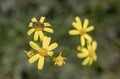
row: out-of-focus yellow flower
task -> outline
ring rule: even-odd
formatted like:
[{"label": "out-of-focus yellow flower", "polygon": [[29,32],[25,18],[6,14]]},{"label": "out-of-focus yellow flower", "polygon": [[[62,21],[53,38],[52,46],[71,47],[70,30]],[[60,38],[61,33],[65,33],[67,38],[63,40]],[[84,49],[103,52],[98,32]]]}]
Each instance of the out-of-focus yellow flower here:
[{"label": "out-of-focus yellow flower", "polygon": [[87,48],[83,47],[80,47],[79,45],[78,50],[80,51],[82,51],[77,54],[78,58],[85,58],[85,59],[82,64],[83,65],[90,65],[94,62],[92,61],[96,61],[97,59],[96,53],[97,43],[98,42],[94,41],[90,43],[87,45]]},{"label": "out-of-focus yellow flower", "polygon": [[[31,29],[26,33],[30,36],[33,32],[35,32],[34,35],[34,40],[37,41],[38,39],[39,36],[41,41],[42,41],[44,36],[43,32],[44,31],[51,33],[53,33],[54,32],[52,28],[47,27],[47,26],[51,26],[50,23],[46,22],[44,22],[45,18],[46,17],[42,16],[39,21],[34,17],[32,18],[30,24],[29,22],[29,27],[31,27]],[[43,30],[43,31],[42,31],[42,30]]]},{"label": "out-of-focus yellow flower", "polygon": [[38,60],[38,69],[42,70],[41,69],[43,68],[44,64],[44,58],[47,56],[53,56],[53,51],[52,50],[56,48],[58,45],[59,44],[55,43],[50,44],[51,39],[52,38],[48,37],[45,36],[42,42],[42,47],[40,47],[35,43],[32,41],[29,42],[30,46],[34,49],[37,50],[37,54],[36,54],[33,56],[28,60],[30,62],[28,63],[33,63]]},{"label": "out-of-focus yellow flower", "polygon": [[28,51],[24,50],[27,56],[30,58],[35,55],[33,51]]},{"label": "out-of-focus yellow flower", "polygon": [[87,41],[91,42],[92,40],[92,38],[86,33],[92,31],[94,28],[94,26],[89,26],[88,28],[89,20],[87,19],[85,19],[82,27],[82,24],[81,19],[79,17],[75,17],[75,21],[77,22],[73,22],[72,25],[75,29],[69,31],[69,34],[72,35],[80,35],[81,46],[85,46],[85,39],[87,39]]},{"label": "out-of-focus yellow flower", "polygon": [[66,63],[65,62],[64,60],[67,58],[63,57],[62,56],[62,52],[59,52],[61,53],[57,56],[59,57],[57,57],[52,61],[56,62],[53,64],[60,66],[61,66]]}]

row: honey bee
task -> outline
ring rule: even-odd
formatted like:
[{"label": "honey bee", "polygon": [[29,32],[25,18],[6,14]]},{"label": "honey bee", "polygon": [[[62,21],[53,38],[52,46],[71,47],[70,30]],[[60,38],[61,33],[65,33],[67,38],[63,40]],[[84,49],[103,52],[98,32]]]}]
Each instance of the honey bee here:
[{"label": "honey bee", "polygon": [[44,24],[40,22],[34,22],[33,25],[33,27],[38,28],[44,28]]}]

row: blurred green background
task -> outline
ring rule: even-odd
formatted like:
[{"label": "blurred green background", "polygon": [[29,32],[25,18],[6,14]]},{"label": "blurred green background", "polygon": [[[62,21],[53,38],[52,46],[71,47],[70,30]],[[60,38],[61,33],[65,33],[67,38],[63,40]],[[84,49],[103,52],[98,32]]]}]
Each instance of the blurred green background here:
[{"label": "blurred green background", "polygon": [[[120,25],[120,0],[0,0],[0,79],[120,79]],[[27,36],[26,32],[29,30],[28,25],[29,22],[32,17],[37,17],[38,20],[43,15],[47,17],[46,21],[50,22],[55,32],[54,34],[46,34],[52,37],[52,42],[57,42],[59,43],[59,47],[55,50],[55,56],[57,56],[60,51],[64,51],[63,55],[67,57],[66,64],[62,67],[58,67],[53,65],[53,62],[49,61],[52,59],[46,59],[45,65],[43,70],[39,71],[37,68],[37,63],[35,63],[31,65],[28,63],[28,59],[24,52],[24,50],[29,50],[30,48],[28,44],[29,40],[33,39],[32,38]],[[83,60],[76,57],[77,52],[76,48],[79,44],[79,37],[75,36],[70,36],[67,31],[73,28],[71,24],[74,20],[75,16],[80,16],[82,20],[82,21],[86,18],[90,19],[90,24],[88,25],[94,25],[96,29],[89,34],[98,42],[98,47],[97,52],[98,60],[91,65],[93,66],[82,66],[81,64]]]}]

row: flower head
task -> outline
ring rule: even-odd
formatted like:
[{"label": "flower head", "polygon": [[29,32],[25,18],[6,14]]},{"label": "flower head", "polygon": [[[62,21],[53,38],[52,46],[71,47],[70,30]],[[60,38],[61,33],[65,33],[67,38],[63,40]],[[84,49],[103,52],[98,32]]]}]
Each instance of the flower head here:
[{"label": "flower head", "polygon": [[92,40],[92,38],[86,33],[92,31],[94,28],[94,26],[92,26],[88,27],[89,21],[88,19],[85,19],[82,27],[82,24],[81,19],[79,17],[75,17],[75,21],[77,22],[73,22],[72,25],[75,29],[69,31],[69,34],[72,35],[80,35],[81,46],[85,46],[85,39],[87,39],[87,41],[91,42]]},{"label": "flower head", "polygon": [[59,44],[55,43],[50,44],[51,39],[52,38],[48,37],[45,36],[42,42],[42,46],[41,47],[37,45],[37,44],[32,41],[29,42],[30,46],[37,51],[37,54],[36,54],[29,59],[29,63],[33,63],[38,60],[38,69],[42,70],[41,69],[43,68],[44,64],[44,58],[48,56],[52,56],[53,55],[53,51],[52,50],[56,48],[58,45]]},{"label": "flower head", "polygon": [[78,50],[81,51],[81,52],[77,54],[78,58],[85,58],[85,59],[82,64],[83,65],[90,65],[94,62],[92,61],[96,61],[97,59],[96,53],[97,43],[98,42],[94,41],[93,42],[88,44],[87,48],[84,47],[80,48],[82,47],[78,47]]},{"label": "flower head", "polygon": [[59,52],[61,53],[57,56],[59,57],[57,57],[52,61],[56,61],[55,62],[54,64],[60,66],[61,66],[66,63],[65,62],[64,60],[67,58],[63,57],[62,56],[62,52]]},{"label": "flower head", "polygon": [[32,18],[30,24],[29,22],[29,27],[31,27],[31,29],[26,33],[30,36],[33,32],[35,32],[34,35],[34,40],[37,41],[38,39],[39,36],[41,41],[42,40],[43,40],[44,35],[43,32],[44,31],[51,33],[55,32],[53,31],[54,30],[46,26],[51,26],[50,23],[46,22],[44,22],[45,18],[45,17],[42,16],[39,21],[34,17]]},{"label": "flower head", "polygon": [[33,51],[28,51],[24,50],[27,56],[30,58],[35,55]]}]

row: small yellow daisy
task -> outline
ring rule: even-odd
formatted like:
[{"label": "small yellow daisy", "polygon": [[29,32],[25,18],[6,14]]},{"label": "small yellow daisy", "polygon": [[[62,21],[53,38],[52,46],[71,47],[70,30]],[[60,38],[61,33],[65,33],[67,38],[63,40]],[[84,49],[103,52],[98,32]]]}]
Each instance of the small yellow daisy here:
[{"label": "small yellow daisy", "polygon": [[30,58],[36,54],[32,51],[28,51],[24,50],[27,56]]},{"label": "small yellow daisy", "polygon": [[61,65],[65,64],[65,61],[63,61],[67,58],[63,57],[62,56],[62,52],[59,52],[61,53],[57,56],[59,57],[57,57],[52,61],[55,61],[54,65],[63,66]]},{"label": "small yellow daisy", "polygon": [[31,64],[38,60],[38,69],[42,70],[41,69],[43,68],[44,64],[44,58],[47,56],[52,56],[53,55],[53,51],[52,50],[56,48],[58,45],[57,43],[53,43],[50,45],[49,46],[51,39],[52,38],[48,37],[45,36],[42,42],[42,47],[40,47],[35,43],[32,41],[29,42],[30,46],[34,49],[37,50],[37,54],[36,54],[33,56],[28,60],[30,64]]},{"label": "small yellow daisy", "polygon": [[80,18],[79,17],[75,17],[75,21],[77,22],[73,22],[72,25],[75,29],[69,31],[69,34],[72,35],[80,35],[81,46],[85,46],[85,39],[87,39],[87,41],[91,42],[92,40],[92,38],[86,33],[92,31],[94,28],[94,26],[92,26],[88,27],[89,21],[88,19],[85,19],[82,27],[82,22]]},{"label": "small yellow daisy", "polygon": [[78,50],[80,51],[82,51],[77,54],[78,58],[85,58],[85,59],[82,64],[83,65],[90,65],[94,62],[92,61],[96,61],[97,59],[96,50],[97,46],[97,42],[96,41],[92,41],[94,42],[88,44],[87,48],[83,47],[80,47],[79,45]]},{"label": "small yellow daisy", "polygon": [[44,22],[45,18],[43,15],[38,22],[37,19],[35,17],[31,19],[31,23],[30,21],[29,26],[30,27],[32,28],[26,33],[30,36],[33,32],[35,32],[34,35],[34,40],[37,41],[38,39],[39,36],[41,41],[42,41],[44,36],[43,32],[42,31],[42,30],[47,32],[52,33],[54,32],[53,29],[52,29],[46,26],[51,26],[50,23],[46,22]]}]

